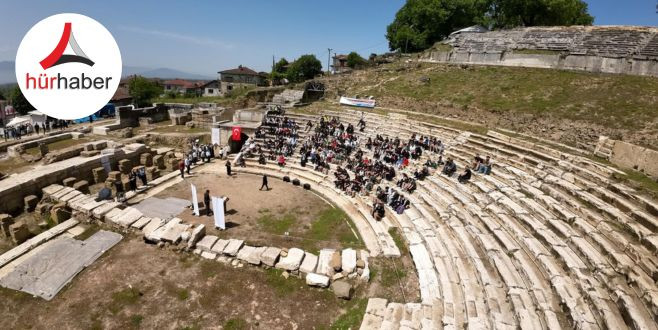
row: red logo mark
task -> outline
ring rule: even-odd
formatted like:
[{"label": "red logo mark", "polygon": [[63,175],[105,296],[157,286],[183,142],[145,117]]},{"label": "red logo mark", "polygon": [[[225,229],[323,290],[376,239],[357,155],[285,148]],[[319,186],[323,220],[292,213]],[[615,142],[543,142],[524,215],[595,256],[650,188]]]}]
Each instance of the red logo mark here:
[{"label": "red logo mark", "polygon": [[[90,59],[87,56],[78,45],[72,32],[72,24],[68,22],[65,24],[63,33],[55,49],[44,59],[40,63],[44,70],[57,65],[61,64],[74,62],[81,63],[91,66],[95,63]],[[70,45],[75,55],[63,54],[66,48],[67,44]]]}]

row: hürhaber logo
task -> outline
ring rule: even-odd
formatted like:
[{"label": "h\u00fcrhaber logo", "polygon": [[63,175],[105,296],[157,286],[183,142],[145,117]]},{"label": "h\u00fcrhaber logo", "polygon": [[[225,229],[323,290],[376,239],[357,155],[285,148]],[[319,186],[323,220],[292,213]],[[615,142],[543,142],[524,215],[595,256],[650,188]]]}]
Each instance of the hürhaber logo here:
[{"label": "h\u00fcrhaber logo", "polygon": [[115,93],[121,79],[122,65],[121,56],[117,43],[109,31],[97,21],[84,15],[69,13],[64,13],[51,16],[40,21],[27,32],[18,49],[16,59],[16,76],[18,84],[24,96],[36,109],[52,117],[60,119],[77,119],[91,115],[107,104]]}]

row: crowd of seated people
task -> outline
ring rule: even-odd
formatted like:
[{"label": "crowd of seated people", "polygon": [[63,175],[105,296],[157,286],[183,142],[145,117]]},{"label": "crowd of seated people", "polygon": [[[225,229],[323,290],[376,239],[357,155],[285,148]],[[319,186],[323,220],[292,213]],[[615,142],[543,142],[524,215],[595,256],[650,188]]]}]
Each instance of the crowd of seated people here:
[{"label": "crowd of seated people", "polygon": [[381,187],[377,187],[376,195],[377,201],[376,199],[375,203],[383,203],[387,205],[393,209],[397,214],[401,214],[410,206],[410,201],[401,194],[394,189],[387,187],[383,190]]},{"label": "crowd of seated people", "polygon": [[417,188],[415,179],[408,176],[406,175],[408,174],[403,173],[401,178],[397,181],[396,185],[404,191],[411,193]]}]

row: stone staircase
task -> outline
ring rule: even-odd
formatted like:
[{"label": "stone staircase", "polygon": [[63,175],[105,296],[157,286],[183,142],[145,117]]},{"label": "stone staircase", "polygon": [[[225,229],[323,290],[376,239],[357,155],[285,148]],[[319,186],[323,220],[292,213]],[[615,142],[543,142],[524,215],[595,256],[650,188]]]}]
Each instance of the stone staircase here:
[{"label": "stone staircase", "polygon": [[[616,328],[656,329],[658,310],[658,267],[656,237],[658,226],[656,202],[609,178],[620,171],[585,158],[512,138],[475,134],[409,120],[395,121],[389,117],[349,110],[339,112],[325,111],[326,115],[340,117],[341,121],[356,124],[362,115],[368,126],[361,138],[374,134],[393,135],[407,138],[413,133],[436,136],[448,146],[446,154],[456,160],[460,168],[469,163],[476,154],[491,155],[495,163],[493,173],[489,176],[474,174],[470,184],[460,184],[453,178],[435,174],[419,182],[418,189],[407,197],[413,204],[401,215],[393,214],[393,224],[401,229],[418,274],[421,294],[421,302],[397,303],[371,297],[361,329],[519,328]],[[308,169],[289,170],[288,175],[295,176]],[[299,115],[299,120],[313,120],[309,115]],[[425,161],[427,152],[412,167]]]}]

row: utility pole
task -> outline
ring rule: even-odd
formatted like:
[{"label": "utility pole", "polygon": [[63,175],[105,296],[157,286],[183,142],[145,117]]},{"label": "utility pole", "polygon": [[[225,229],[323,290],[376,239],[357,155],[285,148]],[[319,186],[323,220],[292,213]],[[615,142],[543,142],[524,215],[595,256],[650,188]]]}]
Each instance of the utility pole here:
[{"label": "utility pole", "polygon": [[331,72],[330,63],[331,57],[331,53],[332,49],[330,48],[328,48],[328,57],[327,68],[329,73]]}]

